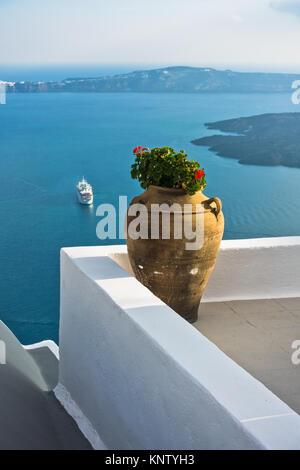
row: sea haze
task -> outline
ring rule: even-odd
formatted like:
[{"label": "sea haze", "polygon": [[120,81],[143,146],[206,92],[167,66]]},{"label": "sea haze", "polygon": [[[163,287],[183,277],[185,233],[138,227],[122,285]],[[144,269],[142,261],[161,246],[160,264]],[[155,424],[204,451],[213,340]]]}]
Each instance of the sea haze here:
[{"label": "sea haze", "polygon": [[[38,66],[4,65],[0,64],[0,80],[7,81],[60,81],[68,78],[79,77],[83,78],[98,77],[109,75],[128,73],[143,68],[141,64],[137,65],[133,64],[125,65],[80,65],[48,65],[50,66],[44,65]],[[153,66],[145,65],[145,69],[153,68]]]},{"label": "sea haze", "polygon": [[[290,94],[214,94],[98,93],[78,94],[64,93],[25,94],[7,95],[7,105],[0,105],[0,214],[1,218],[0,239],[0,263],[1,319],[14,331],[24,344],[50,338],[58,341],[59,293],[59,251],[62,246],[95,245],[102,243],[96,238],[96,207],[102,203],[117,203],[119,195],[127,195],[129,200],[141,192],[138,184],[130,179],[130,166],[133,160],[132,149],[136,146],[171,146],[178,150],[183,148],[205,168],[208,184],[204,194],[210,197],[217,196],[222,199],[226,221],[225,239],[300,235],[299,210],[300,170],[281,167],[264,167],[241,165],[235,160],[216,156],[205,147],[195,147],[191,140],[217,132],[207,130],[204,124],[237,117],[266,113],[298,111],[298,107],[292,104]],[[83,174],[94,187],[95,202],[93,207],[80,206],[76,200],[75,185]],[[121,242],[112,240],[106,243],[114,244]]]}]

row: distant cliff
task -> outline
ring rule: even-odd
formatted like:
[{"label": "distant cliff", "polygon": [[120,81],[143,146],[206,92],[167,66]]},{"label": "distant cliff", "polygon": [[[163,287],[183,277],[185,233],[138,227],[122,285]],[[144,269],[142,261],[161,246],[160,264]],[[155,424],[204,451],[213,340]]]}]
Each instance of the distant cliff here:
[{"label": "distant cliff", "polygon": [[208,146],[210,150],[215,152],[220,156],[237,159],[241,164],[262,165],[272,166],[279,165],[300,168],[300,113],[281,113],[279,114],[267,114],[243,118],[234,119],[206,124],[207,128],[241,135],[215,135],[197,139],[192,141],[193,145]]},{"label": "distant cliff", "polygon": [[21,92],[33,93],[48,92],[163,92],[167,93],[176,92],[188,93],[215,92],[247,93],[252,92],[290,92],[293,81],[300,80],[300,75],[294,74],[264,73],[248,73],[234,72],[230,70],[221,71],[210,68],[201,68],[178,66],[152,70],[138,71],[125,74],[95,78],[72,78],[57,82],[7,82],[7,91],[16,93]]}]

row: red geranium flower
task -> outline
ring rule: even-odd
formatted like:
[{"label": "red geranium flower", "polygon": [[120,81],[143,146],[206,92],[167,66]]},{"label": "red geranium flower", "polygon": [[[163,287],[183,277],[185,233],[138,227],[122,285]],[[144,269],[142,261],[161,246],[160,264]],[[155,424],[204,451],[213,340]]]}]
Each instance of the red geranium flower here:
[{"label": "red geranium flower", "polygon": [[150,149],[146,148],[145,148],[141,146],[139,146],[135,148],[134,147],[133,154],[140,153],[145,153],[143,152]]},{"label": "red geranium flower", "polygon": [[204,175],[205,177],[205,172],[203,170],[199,170],[195,172],[195,179],[201,179]]}]

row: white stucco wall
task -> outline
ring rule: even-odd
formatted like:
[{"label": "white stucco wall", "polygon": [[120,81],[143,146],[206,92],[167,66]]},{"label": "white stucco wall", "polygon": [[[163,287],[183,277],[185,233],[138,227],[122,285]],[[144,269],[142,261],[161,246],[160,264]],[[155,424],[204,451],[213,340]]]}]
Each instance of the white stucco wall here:
[{"label": "white stucco wall", "polygon": [[[215,267],[209,280],[202,301],[205,302],[235,300],[268,299],[277,298],[300,297],[300,237],[280,237],[278,238],[266,238],[243,240],[226,240],[222,241],[220,250]],[[118,248],[118,253],[110,255],[126,270],[132,274],[126,248],[126,246]]]},{"label": "white stucco wall", "polygon": [[[125,246],[111,247],[63,248],[61,255],[61,313],[60,336],[60,385],[88,422],[95,442],[95,432],[99,437],[99,442],[111,449],[252,449],[256,448],[285,449],[300,449],[300,417],[260,383],[230,359],[195,329],[157,298],[126,271],[119,266],[116,261],[130,271]],[[210,288],[213,293],[213,284],[220,275],[216,269],[216,280],[212,279]],[[225,278],[223,285],[232,285]],[[227,245],[227,255],[232,248]],[[253,256],[249,252],[249,263]]]},{"label": "white stucco wall", "polygon": [[210,278],[203,297],[203,301],[244,300],[295,297],[300,297],[300,237],[282,237],[274,238],[223,241],[215,268]]}]

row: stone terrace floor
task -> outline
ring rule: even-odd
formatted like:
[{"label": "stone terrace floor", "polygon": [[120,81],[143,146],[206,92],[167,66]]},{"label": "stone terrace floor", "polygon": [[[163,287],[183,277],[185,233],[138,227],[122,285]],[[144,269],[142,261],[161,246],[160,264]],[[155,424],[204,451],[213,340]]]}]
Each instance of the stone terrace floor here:
[{"label": "stone terrace floor", "polygon": [[291,358],[294,351],[291,346],[294,340],[300,340],[300,298],[238,301],[211,303],[202,303],[199,312],[199,320],[193,325],[203,334],[236,362],[261,382],[300,415],[300,365],[293,365]]}]

